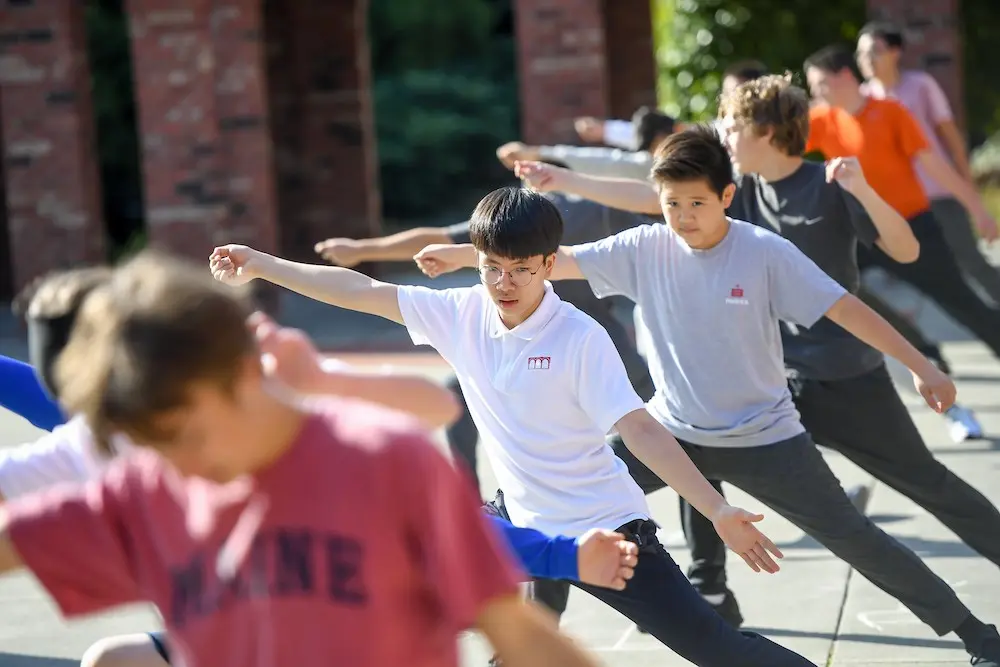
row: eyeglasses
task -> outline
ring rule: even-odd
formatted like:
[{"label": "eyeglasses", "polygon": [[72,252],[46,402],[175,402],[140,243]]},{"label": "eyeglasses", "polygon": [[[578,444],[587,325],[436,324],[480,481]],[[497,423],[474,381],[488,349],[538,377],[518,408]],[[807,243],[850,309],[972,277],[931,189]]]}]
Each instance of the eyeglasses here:
[{"label": "eyeglasses", "polygon": [[534,271],[524,267],[520,267],[507,271],[495,266],[480,266],[479,272],[484,283],[490,286],[494,286],[498,284],[502,281],[504,273],[508,274],[512,283],[518,287],[523,287],[529,284],[535,274],[539,272],[544,264]]}]

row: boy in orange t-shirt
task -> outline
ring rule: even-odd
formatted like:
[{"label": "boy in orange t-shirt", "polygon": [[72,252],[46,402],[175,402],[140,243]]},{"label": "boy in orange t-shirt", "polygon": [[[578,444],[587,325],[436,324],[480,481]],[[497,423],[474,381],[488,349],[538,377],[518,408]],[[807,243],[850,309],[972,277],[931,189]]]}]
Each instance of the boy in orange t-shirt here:
[{"label": "boy in orange t-shirt", "polygon": [[820,102],[810,110],[810,134],[806,152],[820,152],[826,158],[857,156],[869,183],[878,194],[908,220],[921,246],[918,260],[908,264],[897,263],[875,247],[870,250],[859,248],[859,264],[866,266],[876,265],[906,281],[932,299],[953,318],[972,332],[1000,358],[1000,311],[989,306],[969,287],[946,243],[914,166],[915,161],[967,208],[984,238],[991,240],[997,235],[996,222],[986,210],[978,194],[948,163],[932,150],[919,125],[906,108],[894,100],[869,98],[861,92],[861,79],[853,54],[846,48],[831,45],[807,58],[804,67],[812,94]]}]

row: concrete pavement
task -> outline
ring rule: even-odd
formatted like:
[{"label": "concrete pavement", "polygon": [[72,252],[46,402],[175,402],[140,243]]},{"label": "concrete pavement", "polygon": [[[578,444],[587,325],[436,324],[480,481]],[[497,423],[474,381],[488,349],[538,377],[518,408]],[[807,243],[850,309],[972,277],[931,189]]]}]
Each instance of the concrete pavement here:
[{"label": "concrete pavement", "polygon": [[[734,489],[730,499],[750,509],[762,509],[767,516],[763,526],[787,554],[780,574],[756,575],[731,558],[731,585],[738,594],[748,626],[820,664],[859,666],[881,664],[959,665],[969,661],[954,637],[938,638],[911,615],[790,524]],[[901,373],[899,383],[925,439],[942,461],[1000,504],[1000,364],[979,344],[944,319],[932,305],[918,305],[913,312],[935,337],[951,341],[944,348],[954,367],[962,401],[977,411],[991,439],[955,445],[949,441],[942,419],[921,405]],[[42,667],[78,659],[86,647],[101,636],[156,628],[155,616],[142,608],[103,615],[83,622],[63,623],[30,576],[11,576],[0,580],[0,667]],[[915,549],[935,571],[951,583],[974,612],[991,623],[1000,619],[1000,575],[995,566],[972,553],[937,521],[894,492],[880,485],[837,454],[826,455],[845,486],[860,483],[871,484],[873,491],[868,510],[871,518]],[[638,634],[630,623],[581,592],[573,591],[564,624],[565,631],[596,652],[603,664],[613,667],[673,666],[687,664],[648,637]],[[653,514],[664,527],[662,537],[679,563],[686,567],[688,555],[680,542],[675,493],[666,489],[650,497]],[[422,354],[388,355],[345,355],[351,361],[372,367],[390,363],[443,380],[449,372],[435,357]],[[0,414],[0,444],[8,445],[33,439],[37,434],[33,428],[9,414]],[[487,654],[479,638],[463,638],[463,666],[484,666]],[[484,461],[481,473],[487,493],[493,489],[493,477]],[[906,298],[895,285],[881,285],[895,300]]]}]

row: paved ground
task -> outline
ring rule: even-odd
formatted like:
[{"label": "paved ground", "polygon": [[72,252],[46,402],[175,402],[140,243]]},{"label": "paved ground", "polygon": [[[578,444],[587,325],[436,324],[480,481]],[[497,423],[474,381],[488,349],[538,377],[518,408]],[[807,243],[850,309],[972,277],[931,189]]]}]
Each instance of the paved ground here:
[{"label": "paved ground", "polygon": [[[731,579],[750,627],[803,654],[818,664],[863,666],[885,663],[938,665],[967,664],[967,658],[953,637],[938,638],[892,599],[877,590],[781,518],[769,513],[763,526],[787,554],[782,572],[774,576],[756,575],[733,561]],[[1000,365],[979,343],[969,342],[966,334],[944,320],[938,312],[890,285],[881,285],[897,303],[911,310],[934,335],[948,342],[946,352],[956,370],[962,401],[977,410],[992,440],[956,445],[949,442],[942,420],[920,405],[901,374],[901,387],[930,446],[940,459],[1000,504],[1000,452]],[[0,667],[39,667],[76,661],[89,644],[103,635],[141,631],[157,626],[154,616],[142,609],[102,616],[84,622],[62,623],[34,582],[24,575],[0,579]],[[869,513],[879,524],[918,551],[935,571],[952,583],[969,606],[984,619],[1000,620],[1000,574],[993,565],[973,554],[929,515],[889,489],[874,484]],[[572,594],[564,629],[599,654],[603,663],[612,667],[668,666],[686,664],[650,639],[636,633],[631,624],[578,591]],[[448,372],[432,355],[348,354],[349,360],[366,365],[395,364],[442,380]],[[680,545],[675,495],[668,489],[650,497],[654,515],[664,526],[663,537],[680,564],[686,565],[686,552]],[[0,446],[34,439],[35,429],[9,414],[0,414]],[[845,485],[872,482],[870,478],[837,455],[827,457]],[[486,654],[478,639],[463,640],[464,665],[484,665]],[[733,491],[730,499],[752,510],[760,507],[754,500]],[[483,466],[484,489],[492,487],[492,474]]]}]

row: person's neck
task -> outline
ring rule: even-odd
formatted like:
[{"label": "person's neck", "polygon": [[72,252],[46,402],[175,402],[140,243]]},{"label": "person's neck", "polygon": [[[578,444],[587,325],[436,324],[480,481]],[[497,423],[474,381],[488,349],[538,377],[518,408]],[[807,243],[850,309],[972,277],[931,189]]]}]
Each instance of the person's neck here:
[{"label": "person's neck", "polygon": [[794,173],[801,167],[804,159],[800,156],[790,156],[776,151],[757,171],[757,175],[767,181],[776,182],[788,177]]},{"label": "person's neck", "polygon": [[262,393],[254,406],[253,419],[259,426],[252,431],[257,436],[250,442],[234,443],[234,449],[240,453],[232,462],[231,468],[228,473],[231,479],[254,474],[271,466],[292,447],[302,429],[307,416],[305,412],[282,399],[267,393]]},{"label": "person's neck", "polygon": [[500,311],[500,318],[502,323],[509,329],[513,329],[523,323],[533,315],[538,310],[545,295],[544,291],[535,304],[522,314],[515,317],[505,317],[502,311]]},{"label": "person's neck", "polygon": [[889,91],[897,86],[901,77],[901,71],[897,68],[881,74],[881,75],[874,77],[884,90]]},{"label": "person's neck", "polygon": [[842,109],[852,115],[856,115],[866,104],[867,100],[866,96],[861,93],[860,86],[857,90],[845,96],[844,102],[841,106]]},{"label": "person's neck", "polygon": [[719,245],[726,237],[730,228],[730,222],[727,216],[723,220],[724,223],[719,228],[717,232],[710,237],[706,238],[705,242],[697,246],[689,245],[692,249],[704,251],[709,250]]}]

